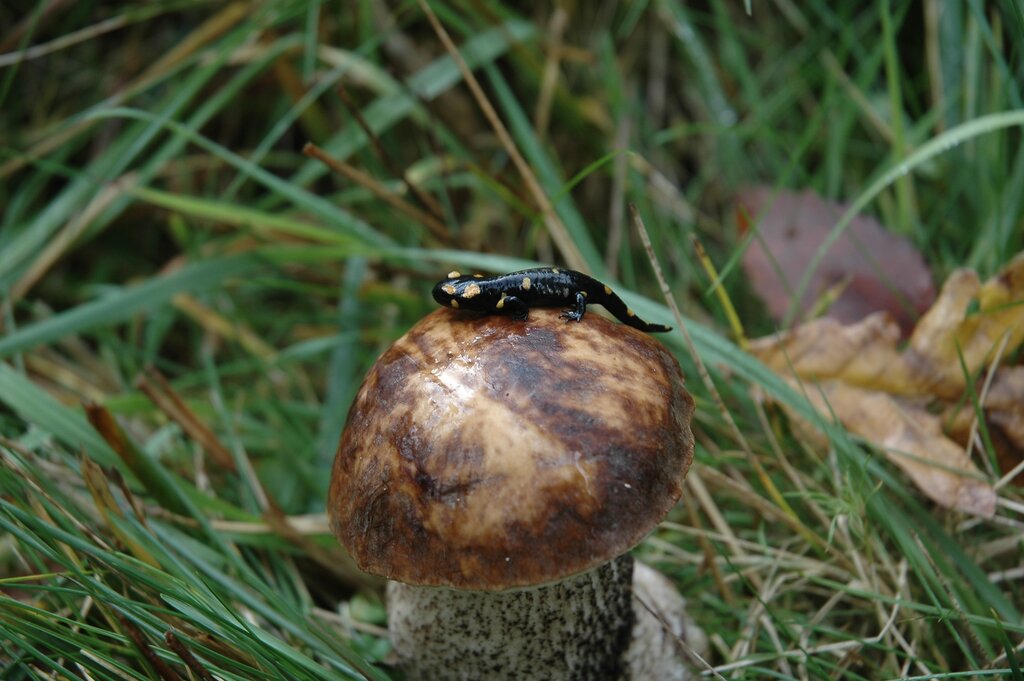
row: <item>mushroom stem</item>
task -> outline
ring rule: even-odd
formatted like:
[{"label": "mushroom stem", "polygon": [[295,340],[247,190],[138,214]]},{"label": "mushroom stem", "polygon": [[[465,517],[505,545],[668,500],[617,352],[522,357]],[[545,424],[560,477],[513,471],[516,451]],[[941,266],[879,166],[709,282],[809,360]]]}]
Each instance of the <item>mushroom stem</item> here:
[{"label": "mushroom stem", "polygon": [[627,678],[626,653],[632,640],[635,617],[633,605],[633,559],[627,553],[608,563],[552,584],[499,592],[482,592],[388,582],[389,627],[394,649],[408,678],[435,681],[490,679],[603,681]]}]

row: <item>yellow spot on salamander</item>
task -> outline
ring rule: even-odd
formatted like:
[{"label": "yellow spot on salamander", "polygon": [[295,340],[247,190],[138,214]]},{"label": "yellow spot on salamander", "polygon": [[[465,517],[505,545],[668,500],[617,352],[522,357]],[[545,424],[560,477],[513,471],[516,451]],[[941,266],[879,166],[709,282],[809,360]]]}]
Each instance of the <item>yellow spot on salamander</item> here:
[{"label": "yellow spot on salamander", "polygon": [[604,287],[604,291],[606,295],[610,295],[612,294],[612,290],[609,286],[605,285]]},{"label": "yellow spot on salamander", "polygon": [[626,312],[628,317],[633,317],[635,316],[635,312],[631,309],[629,308],[628,307]]},{"label": "yellow spot on salamander", "polygon": [[557,268],[552,268],[551,271],[552,273],[557,274],[559,273],[559,269]]},{"label": "yellow spot on salamander", "polygon": [[528,277],[524,277],[521,283],[521,287],[525,290],[529,290],[531,287],[531,279]]},{"label": "yellow spot on salamander", "polygon": [[452,308],[457,308],[459,307],[458,302],[457,300],[453,299],[450,302],[450,304]]},{"label": "yellow spot on salamander", "polygon": [[505,294],[502,294],[502,296],[496,304],[495,307],[497,309],[503,309],[506,296]]},{"label": "yellow spot on salamander", "polygon": [[449,278],[456,278],[461,276],[461,273],[458,271],[454,271],[454,270],[450,272],[449,272],[447,276]]},{"label": "yellow spot on salamander", "polygon": [[588,297],[588,293],[585,291],[581,291],[582,294],[585,298]]},{"label": "yellow spot on salamander", "polygon": [[455,295],[457,289],[453,285],[449,284],[445,284],[447,285],[442,286],[442,291],[449,295]]},{"label": "yellow spot on salamander", "polygon": [[466,287],[464,291],[461,295],[461,297],[467,299],[475,297],[481,293],[481,288],[475,282]]},{"label": "yellow spot on salamander", "polygon": [[484,275],[480,274],[473,274],[473,277],[476,278],[483,278]]}]

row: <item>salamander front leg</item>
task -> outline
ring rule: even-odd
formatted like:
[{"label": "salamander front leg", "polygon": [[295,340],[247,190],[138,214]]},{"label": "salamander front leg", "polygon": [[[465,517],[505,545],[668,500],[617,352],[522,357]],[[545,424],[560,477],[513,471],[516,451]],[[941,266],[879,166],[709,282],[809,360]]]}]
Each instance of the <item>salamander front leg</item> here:
[{"label": "salamander front leg", "polygon": [[577,291],[575,301],[575,307],[572,309],[566,310],[561,313],[560,317],[568,321],[574,321],[578,322],[582,320],[586,310],[586,302],[587,300],[585,294]]},{"label": "salamander front leg", "polygon": [[496,310],[507,313],[515,320],[524,320],[528,318],[529,307],[523,300],[514,296],[506,296],[501,298],[495,306]]}]

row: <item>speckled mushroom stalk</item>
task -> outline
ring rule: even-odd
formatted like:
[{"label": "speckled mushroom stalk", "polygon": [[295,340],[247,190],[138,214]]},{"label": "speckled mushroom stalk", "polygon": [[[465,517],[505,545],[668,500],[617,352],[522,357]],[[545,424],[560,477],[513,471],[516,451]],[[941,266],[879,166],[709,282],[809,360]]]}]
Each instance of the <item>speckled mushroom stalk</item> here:
[{"label": "speckled mushroom stalk", "polygon": [[507,681],[526,679],[570,679],[588,681],[625,678],[626,652],[631,641],[635,618],[632,606],[632,559],[628,554],[594,569],[549,585],[496,592],[483,592],[419,586],[390,581],[387,591],[390,635],[401,665],[410,679],[447,679]]},{"label": "speckled mushroom stalk", "polygon": [[401,665],[410,679],[487,679],[491,681],[543,679],[603,680],[624,678],[633,681],[685,681],[691,677],[680,656],[681,645],[701,654],[708,646],[704,632],[687,617],[685,601],[665,576],[625,554],[609,563],[553,584],[498,592],[482,592],[418,586],[389,581],[387,591],[390,635]]},{"label": "speckled mushroom stalk", "polygon": [[[694,447],[689,425],[693,407],[677,362],[656,340],[634,329],[589,314],[581,323],[565,323],[555,310],[532,310],[526,321],[438,310],[425,318],[387,350],[370,371],[351,409],[334,465],[328,506],[333,530],[363,570],[396,581],[388,587],[389,625],[396,653],[410,679],[635,679],[638,662],[659,670],[657,678],[686,678],[676,645],[646,608],[638,606],[629,550],[657,525],[679,498]],[[675,607],[654,602],[665,617]]]}]

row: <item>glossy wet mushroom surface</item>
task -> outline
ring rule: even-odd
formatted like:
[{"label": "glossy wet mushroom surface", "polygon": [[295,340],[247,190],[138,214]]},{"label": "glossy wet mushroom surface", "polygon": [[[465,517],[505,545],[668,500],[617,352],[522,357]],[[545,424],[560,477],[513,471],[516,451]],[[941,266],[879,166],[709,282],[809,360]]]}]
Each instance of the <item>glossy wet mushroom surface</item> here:
[{"label": "glossy wet mushroom surface", "polygon": [[352,406],[335,462],[329,504],[333,529],[363,570],[407,583],[488,591],[547,583],[588,570],[629,550],[657,525],[678,499],[694,448],[689,423],[694,408],[675,358],[652,336],[590,313],[579,323],[562,320],[557,310],[535,309],[525,321],[441,309],[427,316],[386,351],[369,373]]}]

